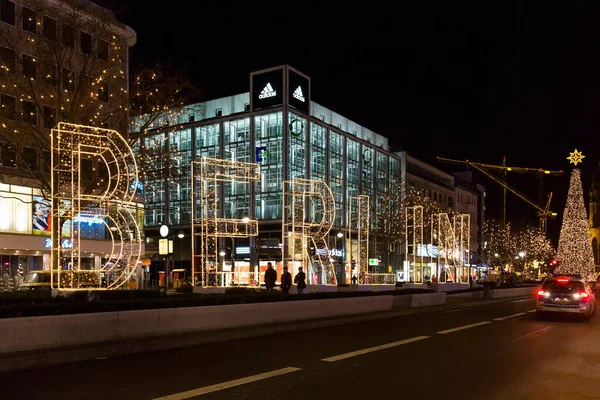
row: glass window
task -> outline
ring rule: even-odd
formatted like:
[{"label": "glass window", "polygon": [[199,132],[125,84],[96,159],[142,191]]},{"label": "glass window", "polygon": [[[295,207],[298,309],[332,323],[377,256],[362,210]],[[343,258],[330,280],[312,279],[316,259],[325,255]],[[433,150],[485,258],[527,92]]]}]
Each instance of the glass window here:
[{"label": "glass window", "polygon": [[93,44],[93,39],[91,34],[81,31],[80,34],[80,49],[83,54],[90,55],[92,54]]},{"label": "glass window", "polygon": [[325,180],[327,168],[326,162],[325,151],[327,132],[326,128],[317,124],[311,124],[311,128],[310,141],[311,145],[310,162],[310,179],[317,180]]},{"label": "glass window", "polygon": [[43,150],[43,170],[45,173],[49,173],[51,168],[51,156],[50,151],[46,150]]},{"label": "glass window", "polygon": [[98,40],[97,45],[97,55],[98,59],[105,61],[109,61],[109,44],[107,41],[103,40]]},{"label": "glass window", "polygon": [[5,72],[9,72],[14,74],[16,70],[16,57],[15,52],[11,49],[4,47],[0,47],[0,64]]},{"label": "glass window", "polygon": [[254,162],[250,156],[250,119],[248,118],[230,121],[224,123],[224,157],[231,160],[247,162]]},{"label": "glass window", "polygon": [[56,86],[57,84],[57,66],[47,62],[43,62],[42,65],[42,71],[43,79],[45,83],[52,86]]},{"label": "glass window", "polygon": [[56,19],[48,17],[49,16],[44,16],[43,19],[43,35],[46,39],[53,40],[53,41],[57,39],[57,23]]},{"label": "glass window", "polygon": [[360,144],[348,137],[347,142],[347,198],[359,196],[360,175],[359,166],[359,162],[360,152],[359,154]]},{"label": "glass window", "polygon": [[102,81],[98,83],[98,100],[103,101],[101,102],[109,103],[110,101],[110,97],[109,82],[105,81]]},{"label": "glass window", "polygon": [[146,173],[144,185],[145,187],[145,224],[149,226],[156,226],[161,223],[165,222],[164,216],[166,196],[165,195],[165,171],[169,157],[166,141],[166,137],[163,133],[151,136],[148,136],[143,139],[144,152],[140,155],[140,165]]},{"label": "glass window", "polygon": [[75,30],[73,26],[67,24],[63,24],[62,27],[62,41],[63,45],[69,48],[74,49],[75,47]]},{"label": "glass window", "polygon": [[35,34],[36,32],[37,25],[36,16],[36,12],[33,10],[26,7],[22,7],[22,26],[23,30],[30,32]]},{"label": "glass window", "polygon": [[179,131],[169,132],[169,146],[170,150],[168,154],[169,162],[169,223],[174,224],[183,224],[190,223],[191,211],[190,171],[191,165],[191,128]]},{"label": "glass window", "polygon": [[220,150],[220,128],[219,124],[214,124],[197,127],[196,130],[196,160],[203,156],[210,158],[219,158]]},{"label": "glass window", "polygon": [[[31,200],[32,201],[31,189],[29,187],[28,193],[21,193],[12,189],[16,186],[11,186],[11,192],[0,191],[0,231],[4,232],[19,233],[24,234],[32,232],[32,220],[33,216]],[[4,146],[1,150],[5,150]]]},{"label": "glass window", "polygon": [[33,126],[37,126],[37,107],[35,103],[27,101],[23,101],[22,104],[22,115],[23,121],[24,121]]},{"label": "glass window", "polygon": [[16,150],[6,143],[0,143],[0,165],[4,167],[16,168]]},{"label": "glass window", "polygon": [[345,174],[346,170],[344,161],[345,145],[345,138],[344,136],[333,131],[330,131],[329,154],[330,178],[330,187],[336,203],[336,213],[335,226],[343,226],[345,212],[345,201],[344,188]]},{"label": "glass window", "polygon": [[307,123],[306,119],[291,113],[289,113],[288,139],[289,143],[288,163],[289,173],[289,179],[298,178],[306,178],[306,154],[307,144],[306,146]]},{"label": "glass window", "polygon": [[75,73],[67,68],[63,68],[63,72],[62,83],[63,89],[69,92],[75,92]]},{"label": "glass window", "polygon": [[46,128],[51,129],[55,127],[56,123],[56,109],[53,108],[48,106],[44,106],[43,109],[44,128]]},{"label": "glass window", "polygon": [[282,146],[283,116],[282,112],[277,112],[254,117],[255,143],[256,147],[255,152],[259,157],[256,161],[260,163],[261,169],[261,180],[255,184],[256,201],[255,208],[255,214],[257,219],[277,219],[281,218],[281,200],[283,173],[282,163],[283,151]]},{"label": "glass window", "polygon": [[16,26],[16,17],[15,19],[16,13],[16,6],[14,1],[6,0],[0,0],[0,20],[5,23],[12,25],[12,26]]},{"label": "glass window", "polygon": [[37,149],[32,147],[27,146],[23,146],[23,160],[28,169],[32,171],[36,171],[38,168],[38,158]]},{"label": "glass window", "polygon": [[32,80],[36,79],[37,71],[37,66],[35,58],[31,56],[25,55],[23,55],[23,73],[25,77]]},{"label": "glass window", "polygon": [[0,116],[9,120],[16,120],[16,98],[12,96],[1,94],[0,97]]}]

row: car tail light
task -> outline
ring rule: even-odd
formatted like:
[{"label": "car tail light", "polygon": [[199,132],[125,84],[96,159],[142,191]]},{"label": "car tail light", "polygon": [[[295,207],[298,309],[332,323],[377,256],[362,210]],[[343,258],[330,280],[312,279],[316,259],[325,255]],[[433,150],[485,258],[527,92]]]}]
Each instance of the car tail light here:
[{"label": "car tail light", "polygon": [[578,299],[581,300],[579,301],[584,303],[587,302],[589,299],[589,294],[586,292],[582,292],[573,294],[573,299]]},{"label": "car tail light", "polygon": [[568,283],[569,281],[569,279],[557,279],[557,282],[562,283]]},{"label": "car tail light", "polygon": [[544,296],[544,292],[545,293],[543,290],[539,290],[537,293],[538,296]]}]

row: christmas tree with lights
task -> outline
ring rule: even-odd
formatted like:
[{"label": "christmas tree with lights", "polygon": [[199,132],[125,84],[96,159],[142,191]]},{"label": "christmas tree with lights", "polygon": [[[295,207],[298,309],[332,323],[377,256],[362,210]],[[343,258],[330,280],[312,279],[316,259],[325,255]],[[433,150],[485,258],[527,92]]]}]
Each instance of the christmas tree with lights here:
[{"label": "christmas tree with lights", "polygon": [[[593,253],[588,232],[588,220],[584,202],[580,171],[578,168],[574,168],[571,175],[569,192],[563,216],[563,223],[561,229],[558,247],[558,251],[557,258],[559,263],[555,273],[581,274],[583,278],[589,281],[595,280],[595,270]],[[576,150],[568,158],[575,166],[584,157],[581,153]]]}]

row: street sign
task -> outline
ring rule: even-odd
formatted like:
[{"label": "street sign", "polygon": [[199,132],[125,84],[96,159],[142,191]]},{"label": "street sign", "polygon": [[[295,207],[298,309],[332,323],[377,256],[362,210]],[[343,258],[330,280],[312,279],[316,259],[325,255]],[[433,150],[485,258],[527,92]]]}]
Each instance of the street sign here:
[{"label": "street sign", "polygon": [[376,259],[369,259],[369,265],[378,265],[378,260]]},{"label": "street sign", "polygon": [[168,249],[169,251],[169,240],[167,239],[159,239],[159,255],[167,255],[169,254]]}]

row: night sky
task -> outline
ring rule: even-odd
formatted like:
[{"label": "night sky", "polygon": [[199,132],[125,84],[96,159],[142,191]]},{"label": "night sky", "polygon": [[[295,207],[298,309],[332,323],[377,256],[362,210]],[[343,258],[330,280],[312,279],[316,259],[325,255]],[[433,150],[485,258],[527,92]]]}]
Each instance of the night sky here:
[{"label": "night sky", "polygon": [[[208,99],[249,91],[249,72],[281,64],[288,64],[312,77],[312,96],[313,100],[389,138],[392,145],[450,173],[457,167],[436,162],[436,156],[500,165],[505,155],[508,165],[566,171],[564,176],[545,178],[545,193],[555,191],[551,210],[563,214],[571,167],[566,158],[575,147],[586,155],[582,169],[585,197],[600,153],[596,140],[600,116],[600,74],[598,7],[589,2],[563,3],[504,1],[493,7],[487,2],[399,2],[392,9],[374,8],[378,2],[368,4],[371,10],[334,7],[317,3],[221,2],[197,2],[202,8],[193,9],[185,2],[164,3],[157,9],[147,1],[97,1],[116,11],[119,19],[137,31],[139,41],[132,50],[132,65],[152,64],[158,60],[186,68],[193,81]],[[508,183],[537,201],[537,184],[533,175],[511,174]],[[501,216],[499,185],[476,173],[488,191],[488,216]],[[508,218],[536,221],[534,209],[509,194]],[[551,235],[556,241],[561,218],[549,223]]]}]

